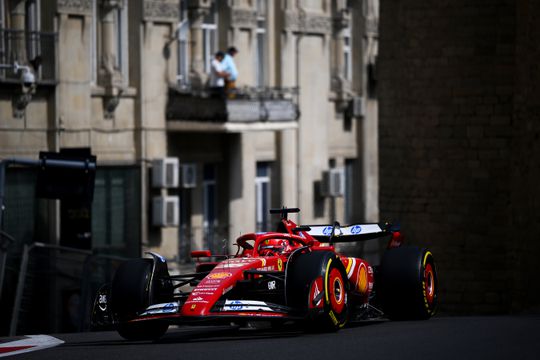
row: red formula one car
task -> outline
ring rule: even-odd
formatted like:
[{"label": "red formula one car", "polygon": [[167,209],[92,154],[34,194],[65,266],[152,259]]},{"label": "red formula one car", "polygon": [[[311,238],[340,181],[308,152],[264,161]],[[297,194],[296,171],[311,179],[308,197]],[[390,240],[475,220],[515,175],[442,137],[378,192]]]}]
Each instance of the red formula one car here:
[{"label": "red formula one car", "polygon": [[[276,232],[250,233],[240,236],[237,240],[238,252],[233,256],[214,256],[208,251],[194,251],[191,256],[198,260],[194,274],[170,275],[164,258],[151,252],[152,259],[136,259],[125,262],[118,269],[111,284],[102,286],[95,301],[93,313],[93,325],[113,325],[122,337],[132,340],[157,339],[163,335],[170,324],[200,324],[204,322],[224,323],[264,320],[276,324],[291,320],[306,323],[310,329],[316,328],[325,331],[334,331],[344,326],[348,320],[385,316],[390,319],[427,319],[434,314],[437,303],[437,274],[433,256],[429,250],[410,246],[403,246],[400,232],[374,224],[361,224],[342,227],[338,224],[318,226],[298,226],[286,216],[300,209],[283,208],[270,211],[281,215],[281,221]],[[338,242],[363,241],[388,236],[388,245],[379,266],[372,266],[361,258],[347,257],[336,253],[334,244]]]}]

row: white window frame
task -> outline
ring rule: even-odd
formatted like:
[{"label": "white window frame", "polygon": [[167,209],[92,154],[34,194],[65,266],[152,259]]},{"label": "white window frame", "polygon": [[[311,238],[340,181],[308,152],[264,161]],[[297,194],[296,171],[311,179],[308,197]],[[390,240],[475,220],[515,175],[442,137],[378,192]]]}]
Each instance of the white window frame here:
[{"label": "white window frame", "polygon": [[[209,13],[205,18],[201,26],[203,39],[203,56],[204,70],[208,75],[211,71],[211,62],[214,57],[214,53],[218,50],[218,36],[217,32],[218,26],[218,15],[216,7],[216,2],[212,1],[210,8]],[[211,22],[207,21],[211,18]]]},{"label": "white window frame", "polygon": [[344,198],[344,218],[345,222],[350,224],[353,221],[352,216],[354,211],[353,207],[354,201],[353,197],[354,195],[354,190],[353,186],[354,182],[354,170],[356,159],[345,159],[344,174],[344,179],[345,183],[343,200]]},{"label": "white window frame", "polygon": [[[203,192],[203,240],[211,251],[216,251],[218,250],[216,242],[217,229],[218,225],[217,207],[218,201],[217,193],[216,168],[216,164],[203,164],[203,180],[202,184]],[[207,166],[212,166],[212,177],[207,179],[204,173]],[[211,201],[209,189],[212,189],[213,195],[213,201]],[[210,209],[212,207],[213,219],[209,219]]]},{"label": "white window frame", "polygon": [[351,29],[350,22],[349,25],[346,29],[343,30],[343,78],[347,80],[352,80],[352,50],[351,43],[352,45]]},{"label": "white window frame", "polygon": [[[268,211],[271,207],[271,163],[267,162],[258,162],[256,168],[263,165],[266,169],[266,175],[262,176],[256,174],[255,183],[256,209],[256,221],[257,231],[265,231],[264,225],[268,225],[268,220],[269,216]],[[268,209],[263,209],[264,199],[266,197],[266,202]],[[267,191],[264,195],[264,188],[265,183]],[[263,228],[259,228],[260,225]]]},{"label": "white window frame", "polygon": [[[216,187],[217,183],[215,179],[211,180],[204,180],[202,186],[203,184],[203,227],[206,229],[211,229],[217,226],[217,217],[215,216],[217,208],[216,203]],[[210,199],[209,198],[209,191],[210,187],[214,189],[214,199],[213,204],[209,203]],[[209,217],[210,210],[207,206],[213,206],[214,218],[212,222],[210,222]]]},{"label": "white window frame", "polygon": [[116,52],[117,50],[116,58],[117,64],[114,64],[118,67],[124,81],[124,85],[127,85],[129,82],[129,65],[128,42],[128,33],[129,29],[128,24],[128,1],[125,1],[122,7],[115,10],[115,22],[116,44]]},{"label": "white window frame", "polygon": [[5,30],[6,26],[5,19],[6,21],[5,14],[5,0],[0,0],[0,28]]},{"label": "white window frame", "polygon": [[268,5],[266,0],[257,0],[256,6],[257,14],[257,25],[255,39],[256,44],[255,49],[256,53],[254,58],[255,60],[255,79],[257,87],[262,87],[266,85],[266,75],[267,63],[266,65],[267,57],[267,30],[268,18],[267,20],[268,12]]},{"label": "white window frame", "polygon": [[178,44],[177,49],[178,53],[177,74],[177,85],[182,89],[188,89],[190,85],[189,73],[190,69],[190,45],[189,41],[190,35],[190,24],[187,12],[187,0],[180,0],[180,22],[177,28],[177,34]]},{"label": "white window frame", "polygon": [[189,43],[189,21],[186,19],[181,22],[178,29],[178,65],[177,82],[180,88],[185,88],[189,87],[190,82],[189,75],[190,63],[189,54],[190,50]]},{"label": "white window frame", "polygon": [[[0,37],[0,51],[2,55],[0,58],[0,63],[7,64],[8,59],[7,58],[5,43],[5,34],[3,31]],[[5,0],[0,0],[0,29],[4,30],[6,29],[5,6]],[[6,70],[4,69],[0,69],[0,76],[4,78]]]},{"label": "white window frame", "polygon": [[92,20],[91,43],[91,85],[97,85],[98,60],[99,53],[97,49],[98,49],[98,26],[97,26],[99,14],[97,9],[98,5],[98,0],[93,0],[92,7]]}]

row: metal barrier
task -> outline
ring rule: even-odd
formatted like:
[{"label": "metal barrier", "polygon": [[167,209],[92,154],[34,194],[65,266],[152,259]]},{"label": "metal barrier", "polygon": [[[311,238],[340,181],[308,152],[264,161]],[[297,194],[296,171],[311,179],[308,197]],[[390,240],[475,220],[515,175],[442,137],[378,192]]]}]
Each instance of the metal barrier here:
[{"label": "metal barrier", "polygon": [[93,297],[101,284],[111,281],[114,271],[125,258],[119,256],[104,254],[96,254],[90,251],[36,242],[32,244],[24,246],[18,278],[9,332],[10,337],[21,332],[21,322],[23,326],[23,332],[29,331],[33,332],[40,331],[52,332],[67,331],[89,331],[91,311],[93,304]]}]

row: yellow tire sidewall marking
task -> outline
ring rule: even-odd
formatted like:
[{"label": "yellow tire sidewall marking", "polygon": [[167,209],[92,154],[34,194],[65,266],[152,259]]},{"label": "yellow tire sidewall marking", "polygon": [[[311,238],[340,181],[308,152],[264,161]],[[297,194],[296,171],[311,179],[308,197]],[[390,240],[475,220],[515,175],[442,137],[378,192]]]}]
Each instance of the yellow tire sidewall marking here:
[{"label": "yellow tire sidewall marking", "polygon": [[330,304],[328,292],[329,294],[329,292],[327,288],[328,283],[329,269],[332,262],[332,259],[330,259],[327,264],[326,269],[325,276],[325,280],[324,284],[325,288],[325,299],[327,304]]},{"label": "yellow tire sidewall marking", "polygon": [[426,251],[426,252],[423,259],[423,266],[425,267],[427,260],[428,256],[432,256],[432,253],[430,251]]}]

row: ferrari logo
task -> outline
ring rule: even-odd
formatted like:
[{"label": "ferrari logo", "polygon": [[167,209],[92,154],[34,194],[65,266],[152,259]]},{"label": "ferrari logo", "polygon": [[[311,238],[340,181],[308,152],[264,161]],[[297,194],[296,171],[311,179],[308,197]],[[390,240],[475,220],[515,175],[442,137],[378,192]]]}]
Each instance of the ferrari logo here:
[{"label": "ferrari logo", "polygon": [[357,283],[358,291],[363,294],[366,293],[368,286],[368,278],[366,268],[364,264],[361,264],[361,265],[358,272],[358,276]]},{"label": "ferrari logo", "polygon": [[277,262],[278,271],[282,271],[283,269],[283,263],[282,259],[279,258]]},{"label": "ferrari logo", "polygon": [[195,310],[196,306],[196,304],[195,304],[191,305],[191,306],[190,310],[193,311]]}]

